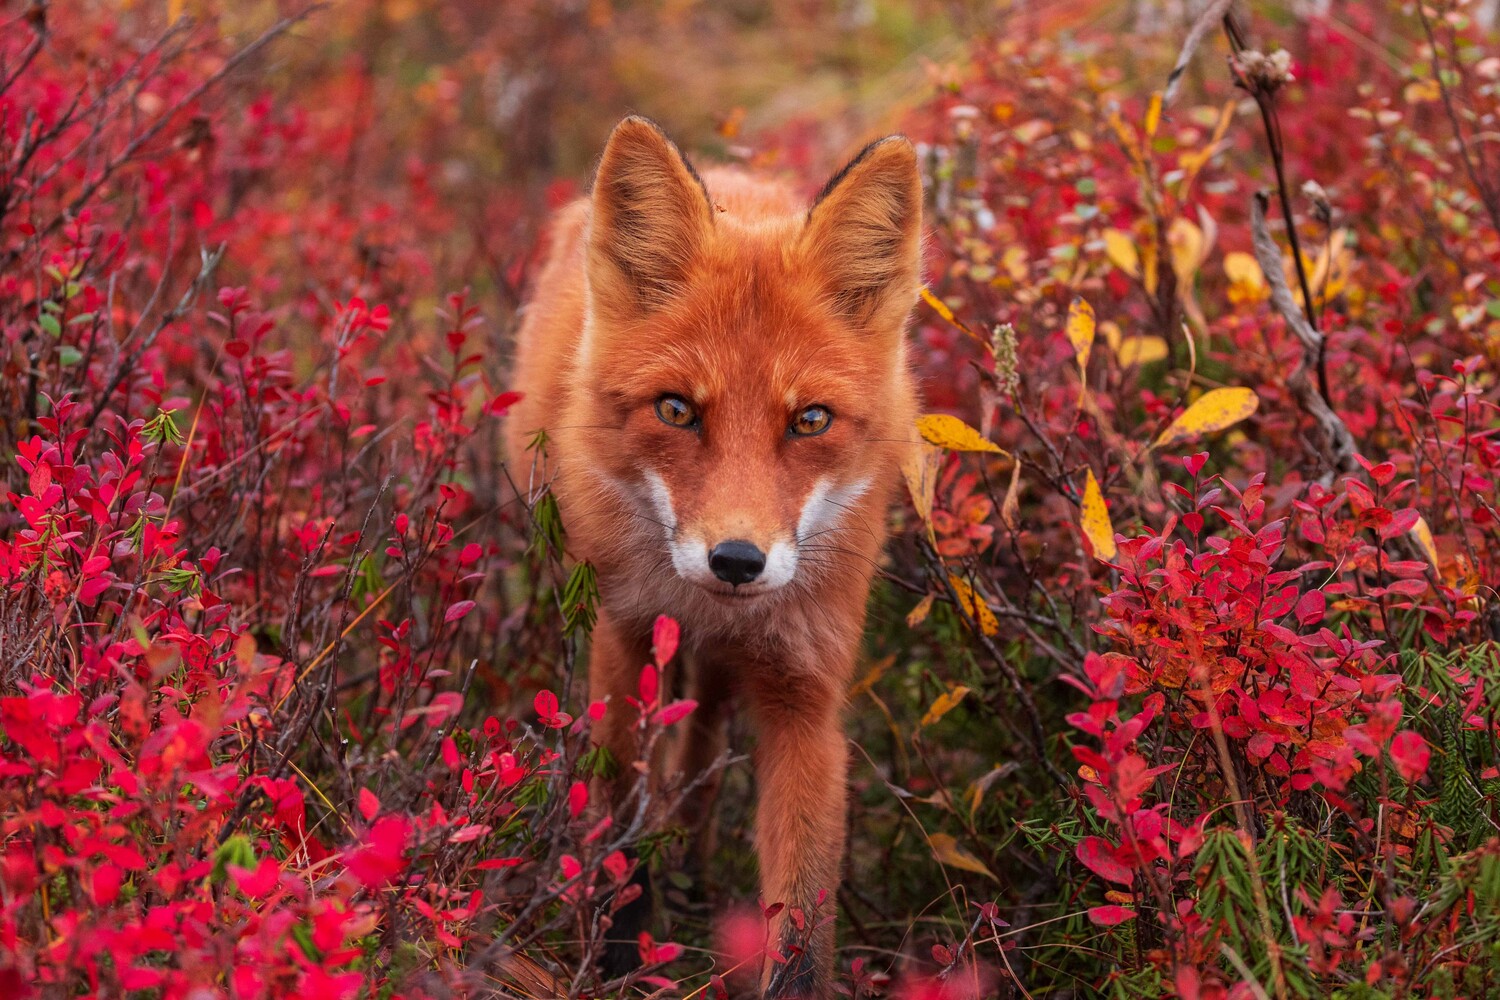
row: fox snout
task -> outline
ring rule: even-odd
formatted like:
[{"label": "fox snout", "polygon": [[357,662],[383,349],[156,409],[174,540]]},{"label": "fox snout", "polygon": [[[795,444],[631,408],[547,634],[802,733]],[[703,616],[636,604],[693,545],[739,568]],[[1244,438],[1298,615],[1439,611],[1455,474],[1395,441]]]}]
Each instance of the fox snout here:
[{"label": "fox snout", "polygon": [[815,551],[838,545],[837,532],[846,527],[854,506],[871,485],[866,477],[841,486],[828,479],[817,480],[805,497],[795,498],[777,514],[764,509],[758,518],[738,504],[727,514],[715,516],[698,505],[673,496],[673,492],[658,473],[646,473],[646,492],[652,516],[647,519],[663,526],[673,568],[680,577],[713,592],[744,597],[779,589],[796,579],[806,545]]},{"label": "fox snout", "polygon": [[708,564],[711,571],[717,578],[734,586],[751,583],[760,576],[766,565],[766,556],[754,543],[736,539],[718,543],[709,551]]}]

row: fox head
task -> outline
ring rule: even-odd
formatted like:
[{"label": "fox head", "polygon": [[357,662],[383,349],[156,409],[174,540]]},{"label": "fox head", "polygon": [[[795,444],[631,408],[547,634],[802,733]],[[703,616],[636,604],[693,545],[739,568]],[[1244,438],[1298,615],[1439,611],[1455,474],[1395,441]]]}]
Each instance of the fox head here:
[{"label": "fox head", "polygon": [[655,124],[629,117],[614,129],[596,171],[586,241],[587,303],[574,398],[589,399],[588,462],[662,543],[678,576],[726,599],[768,594],[835,562],[833,553],[858,553],[868,563],[881,542],[888,488],[911,425],[912,391],[904,350],[904,325],[919,293],[922,189],[915,150],[903,136],[873,142],[830,181],[809,209],[794,203],[785,190],[723,172],[704,182]]}]

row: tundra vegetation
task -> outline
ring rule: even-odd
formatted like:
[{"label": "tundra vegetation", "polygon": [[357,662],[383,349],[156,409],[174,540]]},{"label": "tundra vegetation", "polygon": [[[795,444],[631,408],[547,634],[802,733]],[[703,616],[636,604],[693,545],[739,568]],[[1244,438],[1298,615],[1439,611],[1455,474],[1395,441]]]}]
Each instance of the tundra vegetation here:
[{"label": "tundra vegetation", "polygon": [[[565,559],[567,527],[547,493],[498,460],[507,350],[547,212],[574,192],[609,125],[628,107],[657,114],[700,156],[816,179],[869,134],[902,129],[922,145],[931,236],[928,285],[911,330],[927,401],[848,714],[854,757],[847,881],[812,922],[839,914],[841,992],[852,997],[1482,998],[1500,995],[1500,385],[1500,53],[1491,2],[974,2],[506,3],[345,0],[336,4],[13,2],[0,11],[0,994],[13,997],[728,996],[752,992],[769,962],[764,930],[779,901],[753,899],[746,764],[726,759],[714,857],[694,870],[669,815],[673,786],[602,816],[588,789],[601,767],[579,668],[597,594],[589,567]],[[693,709],[672,694],[677,625],[664,619],[632,705],[644,739],[640,774]],[[599,982],[601,941],[641,870],[664,901],[629,981]]]}]

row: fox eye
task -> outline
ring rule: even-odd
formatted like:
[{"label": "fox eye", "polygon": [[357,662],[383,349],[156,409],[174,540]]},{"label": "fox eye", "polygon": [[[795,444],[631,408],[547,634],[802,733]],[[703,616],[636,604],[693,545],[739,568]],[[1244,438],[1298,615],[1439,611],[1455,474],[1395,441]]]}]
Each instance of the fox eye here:
[{"label": "fox eye", "polygon": [[692,405],[680,397],[668,394],[658,399],[655,405],[655,413],[665,424],[686,429],[695,429],[700,418]]},{"label": "fox eye", "polygon": [[833,420],[833,415],[827,408],[820,406],[810,406],[797,413],[790,424],[788,430],[789,435],[806,437],[815,436],[827,430]]}]

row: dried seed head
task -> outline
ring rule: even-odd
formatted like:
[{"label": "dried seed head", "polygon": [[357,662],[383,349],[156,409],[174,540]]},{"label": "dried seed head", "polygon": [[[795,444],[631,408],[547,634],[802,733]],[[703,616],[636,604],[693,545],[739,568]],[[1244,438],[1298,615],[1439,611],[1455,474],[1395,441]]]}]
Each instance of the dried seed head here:
[{"label": "dried seed head", "polygon": [[1235,58],[1236,69],[1253,89],[1258,89],[1266,93],[1273,93],[1282,86],[1295,80],[1291,70],[1291,56],[1287,50],[1278,50],[1268,55],[1257,50],[1243,50]]},{"label": "dried seed head", "polygon": [[994,358],[996,386],[1000,398],[1013,399],[1019,386],[1019,382],[1016,335],[1014,328],[1010,323],[1000,323],[993,328],[991,350]]},{"label": "dried seed head", "polygon": [[1331,224],[1332,218],[1332,208],[1328,194],[1321,184],[1314,180],[1308,180],[1302,185],[1301,192],[1311,202],[1314,216],[1319,222],[1325,225]]}]

